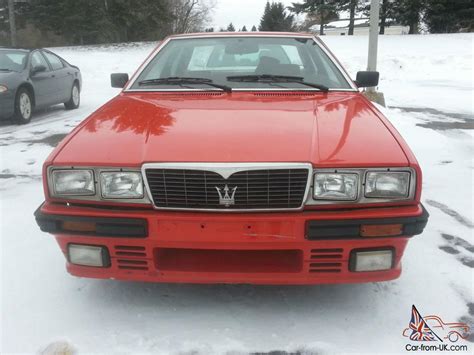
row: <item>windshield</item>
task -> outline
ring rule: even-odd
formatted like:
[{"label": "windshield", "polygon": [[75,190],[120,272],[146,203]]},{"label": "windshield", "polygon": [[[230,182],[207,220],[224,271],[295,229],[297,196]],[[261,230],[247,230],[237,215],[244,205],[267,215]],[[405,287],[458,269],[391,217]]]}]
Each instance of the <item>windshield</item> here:
[{"label": "windshield", "polygon": [[315,41],[311,38],[271,37],[209,37],[205,38],[174,39],[161,49],[145,68],[135,81],[131,89],[138,90],[195,89],[213,89],[201,83],[195,83],[183,85],[159,82],[143,85],[145,80],[173,78],[203,78],[217,84],[229,86],[236,89],[311,89],[297,81],[291,82],[248,80],[232,80],[231,76],[265,75],[297,77],[306,82],[325,86],[332,89],[352,89],[338,68]]},{"label": "windshield", "polygon": [[26,66],[27,58],[27,52],[23,51],[11,50],[0,50],[0,70],[2,71],[6,70],[7,71],[15,71],[19,72],[23,70]]}]

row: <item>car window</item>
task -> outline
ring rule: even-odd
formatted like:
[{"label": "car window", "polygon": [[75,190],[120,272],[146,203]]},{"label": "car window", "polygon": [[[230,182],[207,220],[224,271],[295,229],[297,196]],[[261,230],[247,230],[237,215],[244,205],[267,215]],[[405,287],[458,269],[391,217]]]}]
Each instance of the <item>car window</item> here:
[{"label": "car window", "polygon": [[[268,75],[291,76],[302,78],[307,82],[324,85],[333,89],[351,89],[351,86],[337,66],[314,39],[310,38],[238,36],[240,37],[215,37],[172,39],[160,50],[139,75],[131,88],[141,89],[139,82],[143,80],[156,79],[172,77],[195,77],[209,79],[216,83],[238,88],[295,88],[301,89],[302,85],[297,83],[281,83],[277,86],[259,82],[228,80],[228,76],[245,75]],[[157,90],[162,89],[179,89],[184,87],[177,85],[167,85],[163,88],[163,84],[156,84]],[[155,85],[147,85],[146,90],[153,90]],[[208,86],[196,87],[194,83],[192,88],[200,89]]]},{"label": "car window", "polygon": [[290,46],[284,45],[286,46],[282,46],[283,51],[284,50],[287,57],[290,63],[290,64],[294,64],[302,66],[303,64],[301,57],[296,47],[294,46]]},{"label": "car window", "polygon": [[214,46],[200,46],[195,48],[194,47],[193,52],[190,61],[189,60],[188,70],[205,70],[209,61],[210,58],[215,48]]},{"label": "car window", "polygon": [[226,46],[218,46],[210,57],[205,69],[210,68],[227,68],[239,70],[239,67],[248,70],[251,66],[255,70],[263,56],[274,58],[282,64],[291,64],[289,59],[282,47],[278,45],[262,45],[257,52],[251,53],[233,54],[225,53]]},{"label": "car window", "polygon": [[23,51],[7,50],[0,50],[0,70],[19,71],[23,70],[25,68],[27,59],[27,52]]},{"label": "car window", "polygon": [[426,317],[425,320],[428,325],[432,327],[438,327],[442,326],[440,322],[436,318],[432,318]]},{"label": "car window", "polygon": [[56,70],[61,69],[65,66],[64,65],[60,58],[55,55],[51,53],[47,52],[44,51],[43,53],[47,59],[51,66],[52,70]]},{"label": "car window", "polygon": [[34,68],[38,66],[44,66],[48,72],[49,68],[48,64],[45,59],[41,54],[39,51],[37,51],[33,53],[31,57],[31,68]]}]

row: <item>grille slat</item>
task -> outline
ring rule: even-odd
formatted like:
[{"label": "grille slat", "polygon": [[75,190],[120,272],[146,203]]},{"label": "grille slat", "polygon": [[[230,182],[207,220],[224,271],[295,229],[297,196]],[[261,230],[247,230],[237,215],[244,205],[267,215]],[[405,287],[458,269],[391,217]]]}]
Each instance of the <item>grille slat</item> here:
[{"label": "grille slat", "polygon": [[114,261],[119,269],[133,271],[147,271],[149,268],[148,260],[146,258],[147,254],[146,252],[146,248],[141,246],[128,246],[120,245],[115,247],[115,254],[118,258]]},{"label": "grille slat", "polygon": [[[204,209],[239,210],[256,209],[294,209],[302,206],[308,180],[309,169],[299,167],[292,169],[270,169],[239,171],[225,179],[217,173],[212,171],[187,169],[162,169],[150,168],[145,171],[148,184],[155,206],[163,208]],[[224,197],[224,189],[227,184],[229,189],[228,193],[231,198],[235,187],[234,204],[225,205],[220,203],[218,187]]]},{"label": "grille slat", "polygon": [[309,265],[309,273],[338,273],[342,271],[343,265],[343,252],[344,252],[342,248],[334,248],[332,249],[312,249],[310,257],[311,261]]}]

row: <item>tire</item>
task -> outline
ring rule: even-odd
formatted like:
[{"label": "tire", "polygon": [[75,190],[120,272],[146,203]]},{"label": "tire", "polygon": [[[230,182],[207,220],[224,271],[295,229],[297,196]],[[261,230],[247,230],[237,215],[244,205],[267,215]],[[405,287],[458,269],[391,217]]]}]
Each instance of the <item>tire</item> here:
[{"label": "tire", "polygon": [[452,332],[448,334],[448,339],[452,342],[457,342],[459,338],[459,334],[455,331]]},{"label": "tire", "polygon": [[67,110],[71,110],[76,109],[79,107],[80,103],[80,94],[79,83],[75,82],[72,87],[71,92],[71,96],[69,100],[70,101],[65,102],[64,105]]},{"label": "tire", "polygon": [[15,121],[19,124],[26,124],[30,122],[32,117],[33,109],[33,101],[31,92],[27,88],[21,87],[23,88],[18,89],[15,100],[15,108],[14,117]]}]

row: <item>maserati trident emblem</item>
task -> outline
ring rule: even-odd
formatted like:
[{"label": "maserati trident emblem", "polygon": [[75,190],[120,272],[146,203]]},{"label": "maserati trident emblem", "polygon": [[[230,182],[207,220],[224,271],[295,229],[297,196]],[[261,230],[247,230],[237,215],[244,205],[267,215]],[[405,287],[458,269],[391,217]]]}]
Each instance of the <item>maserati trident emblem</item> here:
[{"label": "maserati trident emblem", "polygon": [[[229,189],[228,185],[224,185],[226,186],[222,189],[215,187],[219,195],[219,204],[228,207],[235,204],[235,200],[234,198],[237,188],[237,186],[232,189],[233,190]],[[229,191],[231,191],[231,195],[229,195]],[[224,194],[223,196],[222,192],[223,190]]]}]

